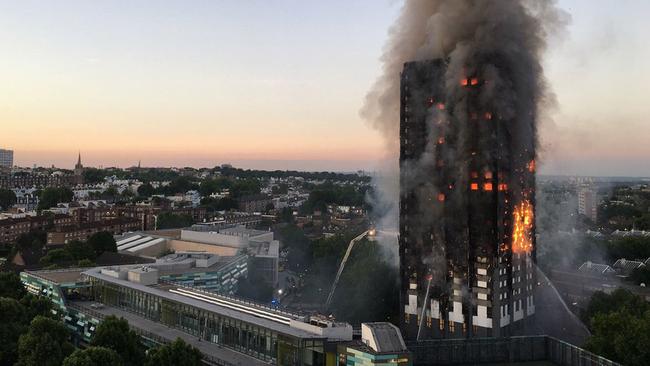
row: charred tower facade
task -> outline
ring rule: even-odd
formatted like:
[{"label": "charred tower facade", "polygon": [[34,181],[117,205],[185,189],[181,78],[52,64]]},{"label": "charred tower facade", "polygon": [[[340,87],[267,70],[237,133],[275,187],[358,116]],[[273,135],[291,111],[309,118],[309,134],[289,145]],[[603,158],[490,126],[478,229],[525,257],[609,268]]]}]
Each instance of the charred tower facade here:
[{"label": "charred tower facade", "polygon": [[450,338],[516,335],[524,330],[535,310],[533,294],[535,279],[534,193],[535,189],[535,111],[529,110],[526,103],[508,103],[514,96],[500,96],[501,85],[507,85],[507,90],[515,90],[507,77],[507,68],[496,71],[480,64],[453,67],[445,60],[406,62],[401,75],[400,148],[400,233],[399,240],[401,287],[401,328],[405,339]]}]

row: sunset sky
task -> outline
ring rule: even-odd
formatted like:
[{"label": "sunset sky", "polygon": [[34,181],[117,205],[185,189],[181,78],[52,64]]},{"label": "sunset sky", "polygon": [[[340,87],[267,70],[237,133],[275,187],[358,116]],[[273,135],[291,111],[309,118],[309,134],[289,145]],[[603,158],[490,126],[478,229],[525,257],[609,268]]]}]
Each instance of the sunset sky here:
[{"label": "sunset sky", "polygon": [[[212,166],[228,162],[245,168],[326,170],[372,170],[383,157],[382,138],[358,116],[366,92],[381,70],[379,60],[388,29],[400,11],[400,0],[354,0],[306,1],[290,0],[140,1],[0,1],[0,147],[14,149],[16,164],[72,167],[80,150],[86,166],[131,166],[142,160],[142,166]],[[542,172],[558,174],[650,176],[650,72],[649,23],[643,19],[650,11],[648,0],[560,0],[559,5],[573,17],[566,36],[552,41],[546,64],[547,76],[559,102],[554,124],[542,126]]]}]

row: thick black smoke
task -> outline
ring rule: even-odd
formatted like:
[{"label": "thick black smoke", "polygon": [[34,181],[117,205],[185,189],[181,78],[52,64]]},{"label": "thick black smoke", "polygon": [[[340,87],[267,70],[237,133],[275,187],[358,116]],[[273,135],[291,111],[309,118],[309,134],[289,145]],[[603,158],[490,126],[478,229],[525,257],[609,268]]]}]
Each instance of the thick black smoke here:
[{"label": "thick black smoke", "polygon": [[[470,119],[470,111],[465,110],[464,93],[459,82],[461,74],[491,81],[481,89],[479,103],[504,121],[517,121],[508,126],[511,159],[515,160],[514,167],[522,167],[535,156],[537,141],[537,123],[545,108],[553,99],[548,90],[543,73],[542,58],[550,35],[562,31],[569,17],[557,8],[554,0],[407,0],[396,23],[390,30],[389,39],[382,57],[383,72],[369,91],[361,114],[374,127],[383,133],[386,142],[387,162],[386,171],[377,182],[381,200],[393,210],[377,222],[381,226],[389,223],[394,227],[398,219],[399,177],[397,160],[399,153],[399,132],[400,74],[405,62],[442,58],[447,64],[445,77],[445,98],[455,109],[431,115],[432,119],[448,119],[452,114],[455,121],[465,122]],[[429,149],[422,157],[419,166],[413,166],[410,172],[401,172],[415,177],[437,160],[435,142],[440,135],[450,131],[439,129],[428,132]],[[456,156],[444,156],[445,161],[453,164],[454,159],[465,159],[461,152]],[[463,139],[467,131],[454,131],[459,139]],[[514,180],[510,189],[516,192],[521,191]],[[492,154],[496,151],[484,151],[479,153]],[[459,172],[459,176],[466,176],[465,172]],[[421,179],[429,179],[424,174]],[[417,178],[411,182],[418,184]]]}]

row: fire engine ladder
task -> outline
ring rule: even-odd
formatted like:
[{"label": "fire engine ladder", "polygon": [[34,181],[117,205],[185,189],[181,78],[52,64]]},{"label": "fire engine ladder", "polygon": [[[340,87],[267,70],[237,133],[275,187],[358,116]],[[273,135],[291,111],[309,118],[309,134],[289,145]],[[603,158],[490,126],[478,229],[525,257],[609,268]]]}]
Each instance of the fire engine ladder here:
[{"label": "fire engine ladder", "polygon": [[324,308],[326,311],[330,307],[338,282],[343,271],[346,263],[355,244],[362,239],[368,234],[370,230],[367,230],[362,233],[350,241],[350,242],[341,263],[330,291],[325,304]]}]

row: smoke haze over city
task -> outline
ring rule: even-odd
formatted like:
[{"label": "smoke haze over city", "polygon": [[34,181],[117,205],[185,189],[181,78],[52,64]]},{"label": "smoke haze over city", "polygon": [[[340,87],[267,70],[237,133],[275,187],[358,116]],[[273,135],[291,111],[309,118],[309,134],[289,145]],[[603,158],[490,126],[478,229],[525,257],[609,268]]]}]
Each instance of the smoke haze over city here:
[{"label": "smoke haze over city", "polygon": [[[398,1],[331,2],[316,4],[225,1],[181,9],[179,3],[161,2],[155,14],[137,4],[113,3],[97,7],[76,0],[53,4],[28,1],[0,3],[1,69],[3,101],[0,110],[3,127],[0,145],[15,149],[17,164],[72,167],[77,150],[82,150],[88,166],[131,166],[141,159],[144,165],[209,166],[233,161],[247,167],[305,169],[310,161],[320,161],[313,169],[339,170],[374,169],[384,152],[382,136],[371,129],[358,114],[367,90],[380,70],[380,58],[387,30],[397,17],[402,3]],[[644,93],[650,77],[642,67],[650,58],[650,52],[642,35],[650,32],[642,17],[650,8],[644,0],[627,1],[612,10],[606,1],[561,0],[557,5],[572,16],[567,35],[553,40],[552,51],[544,63],[558,103],[553,125],[541,129],[542,173],[597,175],[649,175],[645,158],[650,152],[642,139],[650,133],[645,119],[649,112]],[[264,53],[265,63],[255,62]]]}]

